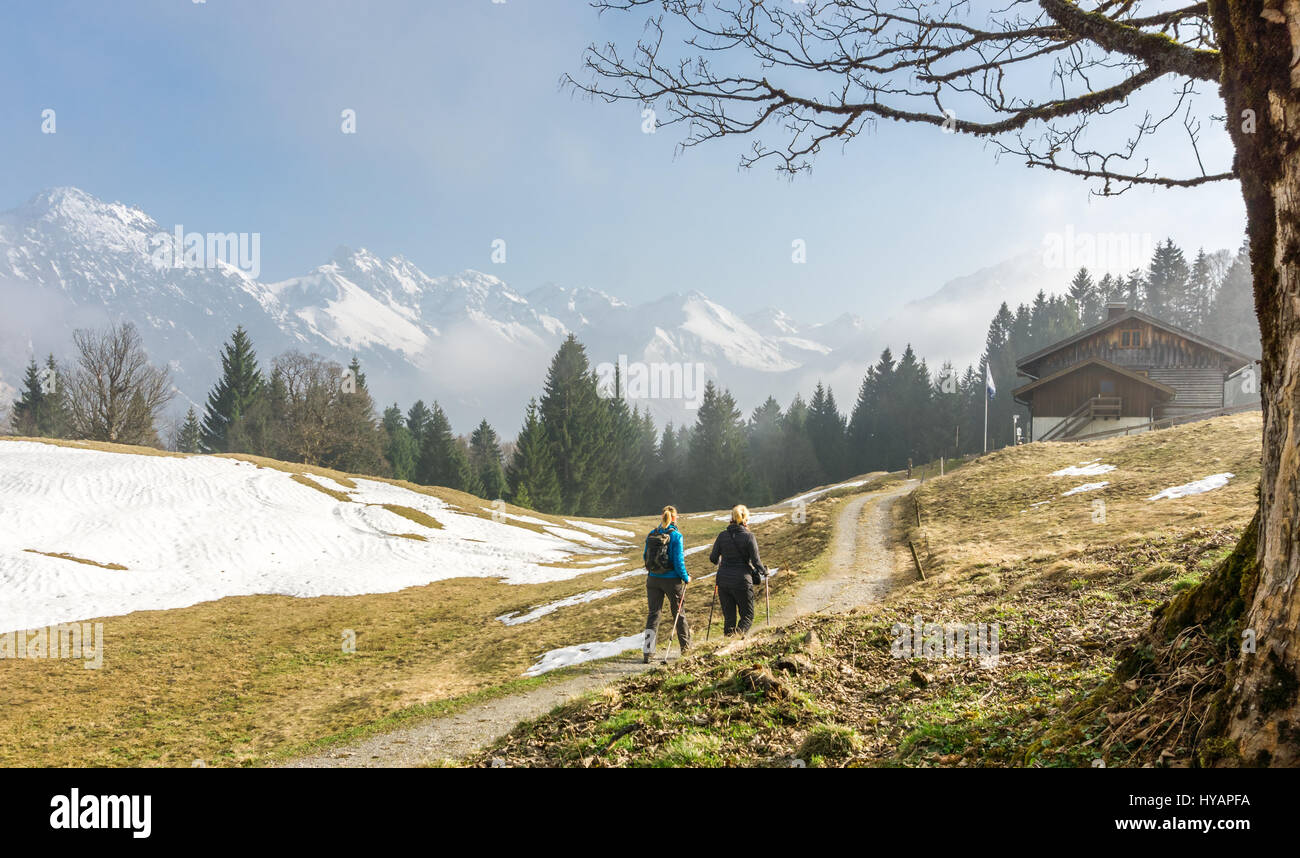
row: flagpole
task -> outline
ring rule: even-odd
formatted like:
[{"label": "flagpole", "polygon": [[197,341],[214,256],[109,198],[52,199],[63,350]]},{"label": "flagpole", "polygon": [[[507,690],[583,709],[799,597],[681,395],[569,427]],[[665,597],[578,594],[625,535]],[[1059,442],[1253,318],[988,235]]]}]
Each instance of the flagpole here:
[{"label": "flagpole", "polygon": [[986,371],[986,383],[984,417],[984,453],[988,453],[988,404],[989,398],[987,386],[987,368]]}]

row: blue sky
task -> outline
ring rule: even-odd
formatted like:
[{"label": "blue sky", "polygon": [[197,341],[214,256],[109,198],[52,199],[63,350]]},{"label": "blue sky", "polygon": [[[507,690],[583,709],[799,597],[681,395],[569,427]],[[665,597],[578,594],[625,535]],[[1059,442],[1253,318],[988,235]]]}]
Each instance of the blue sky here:
[{"label": "blue sky", "polygon": [[[343,245],[407,256],[434,276],[473,267],[498,275],[523,292],[547,282],[599,288],[632,302],[697,288],[738,311],[772,305],[813,322],[848,311],[872,317],[937,289],[944,281],[1041,245],[1045,231],[1086,230],[1172,235],[1190,251],[1238,246],[1244,224],[1239,190],[1231,183],[1184,191],[1134,190],[1115,200],[1095,199],[1080,180],[1028,169],[971,138],[893,123],[822,155],[813,174],[789,182],[765,167],[737,170],[743,140],[725,140],[675,155],[676,129],[645,135],[636,106],[593,104],[558,89],[561,74],[578,70],[587,43],[635,38],[644,16],[602,17],[577,0],[471,0],[336,2],[329,0],[121,0],[111,3],[46,1],[8,5],[0,15],[0,160],[0,210],[18,204],[46,186],[69,185],[141,207],[165,225],[200,231],[261,232],[263,280],[306,273]],[[1203,148],[1213,170],[1224,164],[1222,143],[1208,130]],[[58,134],[40,134],[41,110],[57,110]],[[807,241],[808,264],[790,263],[791,240]],[[340,133],[340,112],[356,110],[357,134]],[[508,262],[491,264],[491,242],[506,239]]]}]

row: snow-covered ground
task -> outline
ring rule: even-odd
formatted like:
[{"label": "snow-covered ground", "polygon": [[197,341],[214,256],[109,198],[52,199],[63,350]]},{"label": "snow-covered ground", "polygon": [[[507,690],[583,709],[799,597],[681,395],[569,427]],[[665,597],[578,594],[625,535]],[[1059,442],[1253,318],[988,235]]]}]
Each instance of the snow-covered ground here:
[{"label": "snow-covered ground", "polygon": [[1066,491],[1062,493],[1062,497],[1072,496],[1073,495],[1098,490],[1106,487],[1110,484],[1107,480],[1102,482],[1088,483],[1082,484]]},{"label": "snow-covered ground", "polygon": [[868,480],[858,480],[839,484],[816,490],[779,502],[777,505],[796,505],[802,502],[807,502],[831,491],[848,488],[855,488],[866,484]]},{"label": "snow-covered ground", "polygon": [[1115,470],[1116,466],[1108,464],[1102,464],[1099,459],[1088,462],[1083,462],[1076,466],[1070,466],[1051,473],[1049,476],[1098,476]]},{"label": "snow-covered ground", "polygon": [[1204,493],[1226,486],[1229,480],[1236,475],[1232,473],[1221,473],[1208,476],[1199,480],[1166,489],[1147,499],[1151,501],[1177,498]]},{"label": "snow-covered ground", "polygon": [[[753,525],[759,524],[773,519],[782,517],[787,513],[777,512],[751,512],[749,523]],[[714,520],[720,522],[730,522],[730,514],[714,516]]]},{"label": "snow-covered ground", "polygon": [[565,519],[566,523],[578,528],[603,536],[612,538],[616,540],[625,540],[635,538],[636,534],[632,531],[600,525],[582,521]]},{"label": "snow-covered ground", "polygon": [[[322,477],[312,480],[350,497],[345,503],[293,480],[289,473],[221,457],[170,457],[91,451],[23,441],[0,441],[0,632],[152,609],[172,609],[234,595],[277,594],[308,597],[389,592],[454,577],[485,577],[520,584],[565,580],[594,571],[590,566],[554,567],[591,554],[596,542],[605,550],[621,548],[578,531],[552,527],[550,534],[462,512],[438,498],[372,480],[358,479],[354,490]],[[442,528],[426,527],[382,508],[382,503],[407,507],[434,518]],[[32,552],[64,553],[100,564],[121,564],[126,570],[113,570]],[[424,541],[398,536],[417,533]]]},{"label": "snow-covered ground", "polygon": [[537,676],[559,668],[594,660],[615,656],[628,650],[641,648],[644,641],[644,631],[607,642],[593,642],[569,646],[551,650],[543,654],[537,663],[524,672],[524,676]]},{"label": "snow-covered ground", "polygon": [[521,614],[514,612],[495,618],[508,626],[519,625],[537,620],[562,608],[590,602],[610,597],[625,590],[627,588],[612,588],[608,589],[589,591],[548,603]]}]

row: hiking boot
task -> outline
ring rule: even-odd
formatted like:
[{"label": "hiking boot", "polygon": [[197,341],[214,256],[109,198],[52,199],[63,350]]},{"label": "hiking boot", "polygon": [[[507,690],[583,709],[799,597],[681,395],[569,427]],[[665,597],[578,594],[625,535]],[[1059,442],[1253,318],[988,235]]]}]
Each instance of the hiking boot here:
[{"label": "hiking boot", "polygon": [[651,653],[647,652],[643,652],[643,664],[649,664],[651,659]]}]

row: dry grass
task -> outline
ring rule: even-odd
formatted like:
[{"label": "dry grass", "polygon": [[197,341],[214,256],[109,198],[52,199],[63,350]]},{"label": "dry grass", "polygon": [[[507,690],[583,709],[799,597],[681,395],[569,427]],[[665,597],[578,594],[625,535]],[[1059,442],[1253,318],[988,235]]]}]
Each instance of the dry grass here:
[{"label": "dry grass", "polygon": [[24,549],[25,552],[38,554],[49,557],[68,560],[82,564],[112,570],[126,571],[128,567],[115,563],[103,563],[96,561],[75,556],[71,554],[62,552],[49,552],[39,551],[35,549]]}]

